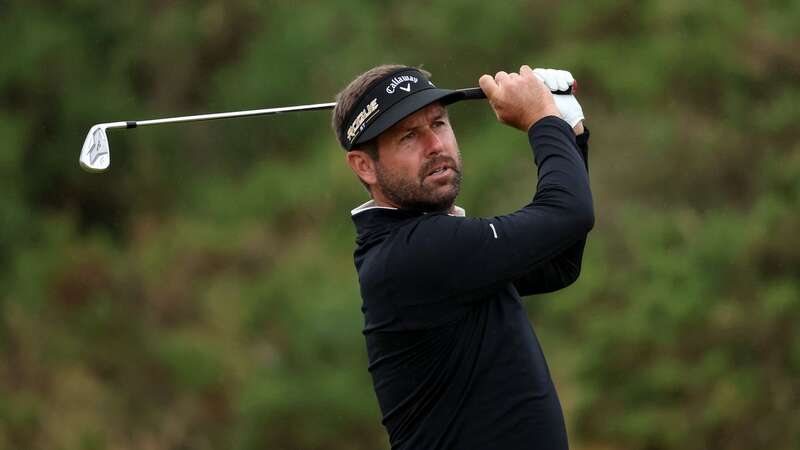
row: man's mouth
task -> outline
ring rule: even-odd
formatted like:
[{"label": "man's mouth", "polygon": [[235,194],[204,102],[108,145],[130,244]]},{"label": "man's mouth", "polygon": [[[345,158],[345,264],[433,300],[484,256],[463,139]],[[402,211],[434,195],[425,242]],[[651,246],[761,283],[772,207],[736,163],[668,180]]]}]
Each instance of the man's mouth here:
[{"label": "man's mouth", "polygon": [[432,171],[425,178],[434,181],[443,181],[449,179],[452,173],[452,169],[448,166],[443,166]]},{"label": "man's mouth", "polygon": [[444,182],[448,180],[453,176],[458,174],[456,163],[452,158],[440,157],[435,160],[429,161],[429,162],[421,173],[421,179],[424,180],[426,179],[437,180],[437,182]]},{"label": "man's mouth", "polygon": [[436,169],[432,171],[428,174],[429,176],[441,174],[449,170],[449,167],[445,166],[443,166],[441,167]]}]

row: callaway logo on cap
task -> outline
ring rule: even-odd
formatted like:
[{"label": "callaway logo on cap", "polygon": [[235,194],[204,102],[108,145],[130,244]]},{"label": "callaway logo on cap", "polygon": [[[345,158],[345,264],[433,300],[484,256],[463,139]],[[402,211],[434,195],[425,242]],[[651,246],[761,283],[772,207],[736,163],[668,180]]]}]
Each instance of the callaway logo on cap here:
[{"label": "callaway logo on cap", "polygon": [[[413,76],[407,75],[402,75],[404,76],[394,77],[386,88],[386,92],[389,94],[393,94],[399,86],[399,89],[410,93],[412,83],[416,84],[419,80],[419,78]],[[405,87],[399,85],[406,83]]]},{"label": "callaway logo on cap", "polygon": [[438,101],[447,104],[463,99],[463,92],[437,88],[417,69],[405,67],[389,74],[377,81],[362,95],[348,114],[347,119],[343,122],[341,135],[344,139],[340,143],[345,149],[350,150],[374,138],[401,120],[429,104]]}]

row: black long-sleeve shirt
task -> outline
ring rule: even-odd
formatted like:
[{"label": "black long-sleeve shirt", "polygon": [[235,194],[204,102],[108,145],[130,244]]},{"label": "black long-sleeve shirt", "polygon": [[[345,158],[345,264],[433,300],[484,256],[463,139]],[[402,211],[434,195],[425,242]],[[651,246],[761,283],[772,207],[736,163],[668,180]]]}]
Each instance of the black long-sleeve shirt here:
[{"label": "black long-sleeve shirt", "polygon": [[551,116],[539,120],[528,132],[539,174],[536,192],[531,203],[511,214],[489,218],[456,217],[443,213],[419,213],[399,209],[375,207],[353,212],[358,235],[355,262],[361,288],[369,369],[392,449],[482,449],[566,449],[568,445],[562,411],[540,346],[521,302],[520,296],[556,290],[572,283],[578,277],[585,238],[594,221],[586,158],[588,133],[577,137],[562,119]]}]

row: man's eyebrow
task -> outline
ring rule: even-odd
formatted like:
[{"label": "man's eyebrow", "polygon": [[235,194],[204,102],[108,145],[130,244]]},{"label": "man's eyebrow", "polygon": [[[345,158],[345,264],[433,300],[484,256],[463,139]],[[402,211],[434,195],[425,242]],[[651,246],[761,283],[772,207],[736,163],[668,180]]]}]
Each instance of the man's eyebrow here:
[{"label": "man's eyebrow", "polygon": [[400,131],[403,133],[404,133],[415,130],[420,127],[418,126],[405,125],[400,127]]}]

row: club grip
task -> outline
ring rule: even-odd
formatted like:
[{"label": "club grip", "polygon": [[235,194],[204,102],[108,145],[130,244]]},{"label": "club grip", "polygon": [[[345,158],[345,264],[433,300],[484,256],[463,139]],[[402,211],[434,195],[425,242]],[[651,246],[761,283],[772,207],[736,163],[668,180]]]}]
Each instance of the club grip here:
[{"label": "club grip", "polygon": [[[481,89],[480,87],[469,88],[460,89],[458,90],[464,94],[463,100],[479,99],[485,99],[486,97],[485,93]],[[555,95],[571,95],[573,92],[573,86],[569,86],[567,90],[563,91],[551,91]]]},{"label": "club grip", "polygon": [[464,95],[463,100],[477,99],[485,99],[486,95],[485,94],[480,87],[476,87],[472,88],[459,89]]}]

